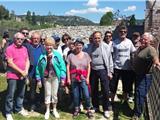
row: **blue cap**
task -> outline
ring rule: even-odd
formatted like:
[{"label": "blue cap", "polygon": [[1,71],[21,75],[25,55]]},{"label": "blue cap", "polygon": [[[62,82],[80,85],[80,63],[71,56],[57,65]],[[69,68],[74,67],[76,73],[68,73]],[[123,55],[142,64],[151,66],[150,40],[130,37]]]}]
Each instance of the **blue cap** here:
[{"label": "blue cap", "polygon": [[55,41],[55,42],[59,42],[60,41],[60,37],[59,36],[55,34],[56,35],[52,35],[52,36]]}]

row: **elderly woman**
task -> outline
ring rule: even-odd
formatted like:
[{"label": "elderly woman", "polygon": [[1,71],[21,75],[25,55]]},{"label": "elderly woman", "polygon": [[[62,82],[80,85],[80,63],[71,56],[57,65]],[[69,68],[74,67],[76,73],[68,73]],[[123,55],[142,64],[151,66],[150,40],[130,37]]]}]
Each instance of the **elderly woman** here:
[{"label": "elderly woman", "polygon": [[45,119],[49,119],[50,111],[50,103],[54,104],[53,105],[53,115],[57,118],[59,118],[60,117],[57,111],[56,106],[58,101],[57,94],[59,86],[59,84],[60,80],[63,84],[66,77],[66,69],[64,61],[62,57],[58,52],[53,49],[53,47],[55,44],[53,38],[47,38],[44,43],[46,50],[46,54],[42,54],[39,59],[38,62],[36,70],[36,78],[38,82],[38,85],[41,86],[41,82],[43,81],[44,82],[45,90],[45,100],[46,108]]},{"label": "elderly woman", "polygon": [[88,54],[82,51],[84,43],[79,39],[78,38],[75,42],[75,51],[72,53],[68,55],[67,62],[67,70],[68,84],[71,84],[73,93],[73,98],[74,106],[75,110],[73,114],[73,117],[75,117],[79,115],[80,99],[80,91],[82,90],[83,95],[84,95],[87,111],[87,115],[89,118],[93,117],[93,116],[90,110],[91,105],[90,104],[90,99],[88,87],[89,82],[90,70],[90,64],[91,60]]}]

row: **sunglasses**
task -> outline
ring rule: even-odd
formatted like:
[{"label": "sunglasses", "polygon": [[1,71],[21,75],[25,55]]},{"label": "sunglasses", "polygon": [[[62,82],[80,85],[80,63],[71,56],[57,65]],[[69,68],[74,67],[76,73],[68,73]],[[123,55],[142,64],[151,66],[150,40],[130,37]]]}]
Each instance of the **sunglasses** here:
[{"label": "sunglasses", "polygon": [[24,41],[24,39],[22,38],[16,38],[16,40],[19,40]]},{"label": "sunglasses", "polygon": [[121,30],[120,33],[127,33],[127,31],[125,31]]},{"label": "sunglasses", "polygon": [[29,33],[27,32],[22,32],[23,35],[29,35]]}]

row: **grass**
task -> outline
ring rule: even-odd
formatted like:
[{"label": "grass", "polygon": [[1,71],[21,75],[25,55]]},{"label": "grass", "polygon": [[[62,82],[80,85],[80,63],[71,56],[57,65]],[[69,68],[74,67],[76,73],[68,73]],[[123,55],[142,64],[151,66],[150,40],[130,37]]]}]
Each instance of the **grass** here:
[{"label": "grass", "polygon": [[[133,103],[126,103],[122,101],[118,101],[114,103],[113,111],[110,119],[108,120],[130,120],[132,115],[133,115]],[[84,111],[77,118],[73,119],[72,116],[71,111],[68,110],[68,105],[66,105],[67,101],[68,100],[64,99],[62,104],[59,108],[58,110],[60,114],[60,120],[87,120],[87,118]],[[4,103],[6,91],[7,83],[4,74],[0,74],[0,120],[5,120],[5,117],[3,116],[4,110]],[[41,108],[37,108],[40,109],[40,113],[30,113],[30,117],[24,117],[18,114],[13,114],[13,118],[16,120],[44,120],[44,109],[42,110]],[[97,120],[101,120],[105,119],[102,115],[101,113],[96,113],[94,119]],[[51,115],[49,120],[54,120],[55,118]],[[118,95],[119,98],[121,98],[121,95]],[[143,119],[144,118],[140,119],[143,120]]]}]

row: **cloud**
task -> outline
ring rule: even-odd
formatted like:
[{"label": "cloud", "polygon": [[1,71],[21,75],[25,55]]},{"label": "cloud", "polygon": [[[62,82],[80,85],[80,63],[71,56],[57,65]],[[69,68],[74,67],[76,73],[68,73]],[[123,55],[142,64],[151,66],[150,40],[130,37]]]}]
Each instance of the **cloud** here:
[{"label": "cloud", "polygon": [[136,6],[134,5],[132,6],[127,6],[129,7],[123,10],[124,11],[126,12],[127,11],[135,11],[136,10]]},{"label": "cloud", "polygon": [[94,7],[98,6],[98,0],[88,0],[88,3],[86,5],[90,7]]},{"label": "cloud", "polygon": [[73,9],[71,10],[66,12],[65,15],[70,15],[83,14],[96,13],[105,13],[111,11],[115,10],[114,9],[110,7],[101,8],[91,7],[90,8],[84,9],[79,9],[75,10],[77,9]]}]

